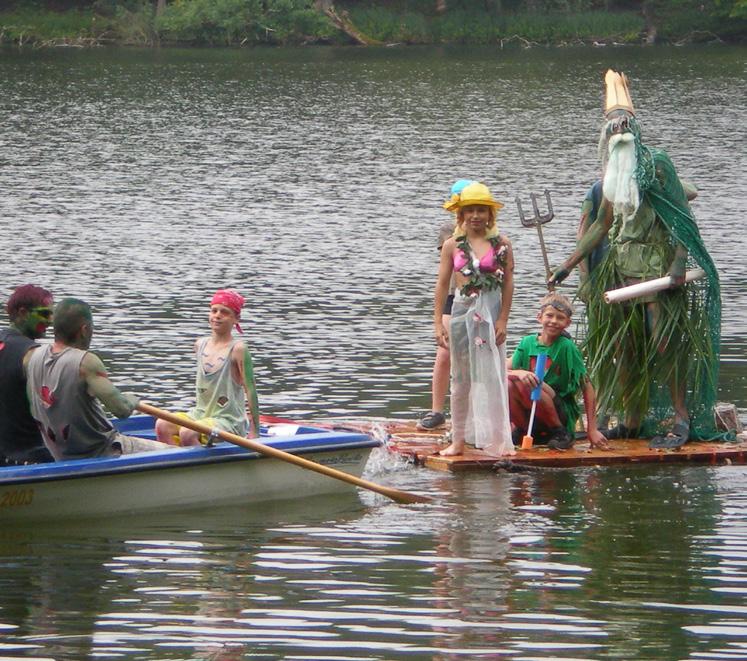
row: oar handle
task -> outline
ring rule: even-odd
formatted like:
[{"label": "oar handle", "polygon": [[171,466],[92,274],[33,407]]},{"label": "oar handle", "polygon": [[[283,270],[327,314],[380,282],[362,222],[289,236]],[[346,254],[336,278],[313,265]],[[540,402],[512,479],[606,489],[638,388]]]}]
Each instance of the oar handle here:
[{"label": "oar handle", "polygon": [[161,419],[176,425],[189,428],[202,434],[217,436],[224,440],[234,444],[286,462],[292,463],[302,468],[316,472],[381,494],[401,503],[418,503],[431,502],[430,498],[383,486],[278,449],[267,445],[256,440],[245,438],[235,434],[211,427],[203,423],[182,417],[140,401],[136,408],[139,412]]}]

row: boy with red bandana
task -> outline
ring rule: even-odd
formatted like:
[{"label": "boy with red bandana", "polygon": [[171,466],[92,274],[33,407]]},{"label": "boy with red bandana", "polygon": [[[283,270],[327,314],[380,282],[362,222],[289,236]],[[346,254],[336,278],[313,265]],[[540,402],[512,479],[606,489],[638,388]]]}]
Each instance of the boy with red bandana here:
[{"label": "boy with red bandana", "polygon": [[[211,336],[197,339],[194,348],[197,357],[196,404],[185,416],[230,433],[255,438],[259,437],[259,415],[251,354],[245,342],[233,337],[232,328],[242,333],[239,321],[244,298],[233,289],[218,290],[211,299],[209,318]],[[162,420],[158,420],[156,426],[157,438],[164,442],[177,443],[183,446],[196,445],[201,441],[200,433]]]}]

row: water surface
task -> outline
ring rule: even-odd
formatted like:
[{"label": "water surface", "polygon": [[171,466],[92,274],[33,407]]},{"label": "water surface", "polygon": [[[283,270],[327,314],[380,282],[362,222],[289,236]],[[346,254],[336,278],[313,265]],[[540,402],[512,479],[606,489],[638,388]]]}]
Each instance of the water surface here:
[{"label": "water surface", "polygon": [[[231,285],[246,294],[245,336],[254,354],[262,409],[276,415],[413,417],[428,406],[433,347],[430,321],[441,203],[455,178],[481,178],[507,203],[498,220],[517,251],[517,293],[509,331],[509,349],[535,327],[535,305],[544,288],[536,234],[520,225],[513,199],[550,189],[557,217],[544,229],[553,264],[572,250],[581,199],[599,170],[595,150],[601,115],[601,74],[610,65],[627,72],[646,141],[669,151],[682,176],[699,185],[695,216],[721,275],[724,310],[721,398],[747,412],[745,272],[737,256],[744,254],[744,49],[703,47],[675,49],[622,48],[512,51],[440,49],[182,50],[4,51],[0,59],[0,215],[3,219],[1,288],[32,281],[93,303],[96,325],[94,344],[119,385],[164,407],[189,406],[195,370],[189,353],[194,339],[207,331],[207,306],[214,289]],[[205,511],[0,531],[0,652],[5,658],[240,659],[246,658],[333,659],[706,659],[747,657],[745,470],[740,467],[663,467],[445,476],[407,467],[381,452],[369,463],[369,478],[436,497],[435,505],[399,506],[364,492],[344,498]]]}]

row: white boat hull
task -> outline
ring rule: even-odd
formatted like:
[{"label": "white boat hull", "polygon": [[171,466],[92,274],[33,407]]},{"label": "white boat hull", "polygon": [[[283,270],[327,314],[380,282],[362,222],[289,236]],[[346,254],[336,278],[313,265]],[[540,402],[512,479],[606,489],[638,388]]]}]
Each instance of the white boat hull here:
[{"label": "white boat hull", "polygon": [[[195,447],[101,459],[70,461],[0,469],[0,521],[100,517],[158,510],[256,503],[261,501],[293,499],[355,490],[349,483],[273,458],[269,458],[222,442],[211,448]],[[262,441],[326,466],[360,477],[371,450],[377,443],[365,435],[354,433],[320,432]]]}]

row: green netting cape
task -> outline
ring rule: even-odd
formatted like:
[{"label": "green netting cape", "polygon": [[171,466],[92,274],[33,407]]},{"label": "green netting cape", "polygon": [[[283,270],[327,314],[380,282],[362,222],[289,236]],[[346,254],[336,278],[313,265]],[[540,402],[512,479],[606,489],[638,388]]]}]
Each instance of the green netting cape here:
[{"label": "green netting cape", "polygon": [[625,279],[616,266],[616,247],[613,239],[607,254],[582,287],[581,295],[587,302],[587,332],[583,347],[592,381],[597,391],[600,414],[615,414],[622,420],[624,414],[641,421],[643,436],[669,431],[673,422],[673,411],[669,385],[673,381],[686,384],[686,402],[691,422],[691,438],[707,439],[717,437],[713,416],[718,380],[721,305],[719,281],[715,266],[703,243],[681,182],[669,157],[664,151],[644,147],[637,138],[638,166],[636,174],[643,201],[648,203],[668,229],[670,237],[667,249],[672,255],[677,242],[688,249],[688,269],[701,267],[707,276],[682,287],[661,292],[656,296],[658,316],[656,323],[647,318],[647,305],[636,301],[608,304],[604,301],[603,292],[623,285]]}]

